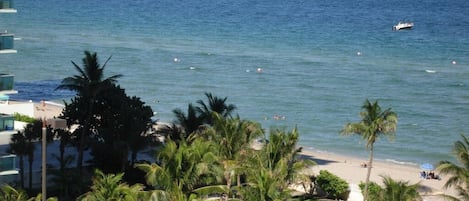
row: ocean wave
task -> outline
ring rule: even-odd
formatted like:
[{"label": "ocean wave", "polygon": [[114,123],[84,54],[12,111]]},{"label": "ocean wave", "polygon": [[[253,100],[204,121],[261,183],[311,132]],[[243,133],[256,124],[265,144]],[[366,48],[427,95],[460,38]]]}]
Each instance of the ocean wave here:
[{"label": "ocean wave", "polygon": [[391,163],[402,165],[415,166],[419,165],[417,163],[404,161],[400,161],[393,159],[385,159],[384,161]]}]

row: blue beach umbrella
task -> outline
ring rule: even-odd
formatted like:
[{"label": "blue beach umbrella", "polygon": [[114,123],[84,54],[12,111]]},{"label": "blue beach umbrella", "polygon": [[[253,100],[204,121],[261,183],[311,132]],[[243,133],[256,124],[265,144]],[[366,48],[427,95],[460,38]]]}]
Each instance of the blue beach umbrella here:
[{"label": "blue beach umbrella", "polygon": [[433,171],[434,170],[434,166],[432,164],[428,163],[425,163],[420,166],[420,167],[422,170],[429,171]]}]

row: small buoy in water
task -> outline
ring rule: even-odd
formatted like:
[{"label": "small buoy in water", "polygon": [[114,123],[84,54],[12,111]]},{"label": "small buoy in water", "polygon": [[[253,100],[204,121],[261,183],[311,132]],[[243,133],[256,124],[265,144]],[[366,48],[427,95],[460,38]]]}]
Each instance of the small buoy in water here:
[{"label": "small buoy in water", "polygon": [[257,68],[257,71],[258,73],[262,73],[263,69],[261,68]]},{"label": "small buoy in water", "polygon": [[454,65],[458,64],[457,63],[457,62],[453,60],[452,63]]},{"label": "small buoy in water", "polygon": [[251,71],[249,69],[245,69],[247,70],[245,71],[249,73]]},{"label": "small buoy in water", "polygon": [[357,53],[358,56],[361,56],[362,53],[359,51]]},{"label": "small buoy in water", "polygon": [[192,70],[197,69],[195,67],[191,66],[190,65],[189,69]]},{"label": "small buoy in water", "polygon": [[172,60],[175,62],[179,62],[180,60],[176,57]]}]

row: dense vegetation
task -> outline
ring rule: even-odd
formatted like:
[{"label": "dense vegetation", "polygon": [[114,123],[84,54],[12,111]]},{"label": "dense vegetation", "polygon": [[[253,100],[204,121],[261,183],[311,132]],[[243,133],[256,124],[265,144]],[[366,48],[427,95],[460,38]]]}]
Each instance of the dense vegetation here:
[{"label": "dense vegetation", "polygon": [[[167,200],[171,201],[204,200],[211,198],[217,200],[254,200],[259,201],[290,200],[316,200],[319,189],[328,197],[334,199],[346,199],[349,190],[347,182],[326,171],[322,171],[319,175],[310,175],[302,170],[315,164],[311,160],[300,158],[301,148],[297,146],[299,134],[296,128],[288,131],[284,128],[270,128],[267,134],[258,122],[246,120],[234,114],[237,106],[227,103],[227,98],[220,98],[209,93],[205,93],[206,100],[197,100],[195,104],[189,104],[186,111],[179,109],[172,110],[177,120],[154,131],[153,110],[137,97],[129,97],[116,81],[123,75],[116,75],[104,78],[104,69],[110,58],[101,67],[96,53],[85,52],[82,67],[71,61],[78,74],[64,79],[58,89],[68,89],[76,92],[76,96],[66,103],[61,118],[66,119],[69,130],[47,128],[48,141],[56,140],[59,144],[59,154],[55,157],[59,162],[59,167],[54,167],[48,171],[51,183],[48,190],[49,200]],[[34,120],[11,138],[10,153],[18,154],[20,166],[20,183],[17,190],[6,184],[0,191],[0,200],[40,200],[41,196],[31,184],[35,145],[39,142],[42,124],[41,120]],[[341,133],[346,135],[355,133],[363,137],[370,152],[369,168],[372,164],[374,143],[379,136],[383,135],[392,137],[396,129],[397,115],[389,109],[382,111],[377,102],[372,103],[367,100],[363,106],[362,119],[359,123],[347,123]],[[394,201],[397,195],[401,200],[415,200],[420,198],[414,194],[416,186],[384,177],[385,188],[369,182],[370,167],[363,188],[368,200],[381,200],[388,195]],[[456,153],[465,166],[461,167],[449,162],[441,162],[440,168],[443,173],[455,175],[446,186],[457,185],[462,195],[467,195],[468,169],[468,141],[464,136],[464,142],[458,142],[455,146]],[[291,185],[302,185],[310,191],[302,195],[293,196]],[[26,189],[24,171],[24,159],[28,161],[29,182]],[[139,157],[151,152],[154,158],[144,160]],[[75,147],[76,153],[69,151],[68,147]],[[90,159],[85,161],[85,152],[89,153]],[[160,142],[158,136],[163,136],[165,140]]]}]

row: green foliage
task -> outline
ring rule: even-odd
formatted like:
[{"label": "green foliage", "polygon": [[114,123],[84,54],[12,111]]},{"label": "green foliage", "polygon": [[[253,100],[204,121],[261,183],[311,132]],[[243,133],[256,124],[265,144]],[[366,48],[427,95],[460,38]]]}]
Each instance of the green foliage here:
[{"label": "green foliage", "polygon": [[169,193],[173,199],[178,200],[188,198],[194,189],[204,186],[206,186],[214,182],[215,174],[219,171],[215,171],[218,165],[217,161],[218,161],[216,146],[212,141],[205,141],[197,138],[192,144],[182,143],[178,145],[172,141],[168,141],[165,146],[158,155],[158,160],[161,165],[155,163],[149,164],[136,164],[136,167],[140,169],[146,173],[146,182],[155,189],[164,191]]},{"label": "green foliage", "polygon": [[[96,102],[94,108],[96,108],[93,112],[95,116],[99,117],[90,121],[94,128],[93,135],[85,135],[87,144],[91,149],[91,153],[93,157],[91,161],[96,167],[107,173],[115,173],[125,171],[128,163],[129,154],[131,166],[137,159],[137,154],[149,146],[154,140],[153,136],[147,134],[146,131],[151,127],[151,119],[153,112],[150,106],[146,106],[139,98],[127,96],[124,89],[114,85],[107,88],[107,90],[102,92],[95,97]],[[68,120],[75,122],[84,115],[80,113],[80,108],[86,105],[86,100],[82,98],[74,98],[71,103],[67,104],[64,113]],[[74,139],[81,137],[81,132],[76,132]]]},{"label": "green foliage", "polygon": [[212,125],[213,125],[213,121],[212,117],[214,113],[215,113],[225,118],[231,117],[231,113],[236,109],[236,106],[232,104],[226,104],[227,97],[223,98],[220,98],[216,96],[214,96],[210,93],[206,92],[205,94],[207,98],[207,103],[206,103],[202,100],[198,100],[197,102],[200,106],[196,107],[199,113],[207,124]]},{"label": "green foliage", "polygon": [[268,141],[261,150],[257,151],[253,150],[247,153],[242,165],[247,182],[247,185],[240,189],[242,197],[248,200],[270,201],[271,200],[289,200],[291,197],[291,192],[287,187],[294,182],[301,170],[313,164],[303,160],[299,160],[296,156],[301,150],[301,148],[295,147],[299,136],[296,128],[290,132],[286,132],[278,129],[272,129]]},{"label": "green foliage", "polygon": [[29,123],[33,123],[35,120],[35,118],[30,117],[26,115],[18,114],[20,113],[14,113],[14,118],[17,122],[18,121]]},{"label": "green foliage", "polygon": [[[373,201],[392,201],[396,200],[403,201],[411,201],[422,200],[417,190],[420,184],[409,184],[409,182],[402,181],[398,181],[394,180],[388,176],[381,176],[383,179],[383,188],[374,182],[370,182],[368,190],[369,189],[368,200]],[[360,187],[363,192],[366,183],[360,183]]]},{"label": "green foliage", "polygon": [[[84,51],[85,56],[82,60],[83,64],[82,68],[72,61],[74,67],[78,74],[73,76],[64,78],[61,83],[56,89],[64,89],[77,92],[77,96],[72,101],[77,101],[80,106],[70,109],[67,103],[64,111],[64,115],[69,123],[73,122],[79,125],[81,132],[78,137],[79,143],[77,143],[78,151],[77,167],[82,171],[83,161],[83,154],[87,144],[85,139],[90,135],[92,126],[97,126],[91,124],[92,121],[97,119],[92,117],[95,116],[94,109],[96,102],[96,98],[99,94],[117,83],[117,78],[119,78],[123,75],[118,74],[107,78],[104,77],[104,70],[107,63],[111,58],[110,56],[102,66],[101,66],[98,61],[97,53],[92,53],[88,51]],[[72,113],[65,113],[70,112]]]},{"label": "green foliage", "polygon": [[[42,199],[42,194],[38,194],[36,197],[32,197],[30,199],[28,195],[25,191],[21,190],[18,190],[13,187],[9,185],[4,185],[0,187],[0,200],[3,201],[41,201]],[[54,197],[53,197],[45,199],[48,201],[57,201],[58,199]]]},{"label": "green foliage", "polygon": [[[301,171],[312,164],[311,161],[300,160],[298,156],[302,149],[296,146],[299,136],[296,128],[289,132],[277,129],[272,129],[268,140],[260,150],[251,149],[251,141],[265,134],[259,123],[233,118],[229,114],[235,109],[234,105],[225,104],[226,98],[222,99],[207,93],[208,102],[198,101],[199,107],[190,104],[186,114],[180,110],[174,110],[177,119],[173,125],[167,129],[165,146],[158,150],[154,163],[146,162],[134,166],[146,174],[145,181],[148,185],[144,200],[171,200],[184,201],[192,198],[203,199],[207,196],[225,194],[231,199],[269,201],[291,199],[291,190],[287,187],[298,180]],[[80,77],[72,77],[63,81],[64,88],[82,92],[65,106],[64,113],[68,124],[82,124],[73,134],[67,134],[63,137],[70,137],[71,144],[78,144],[78,161],[81,161],[80,156],[83,149],[91,148],[92,164],[103,172],[97,172],[91,191],[83,195],[79,200],[104,200],[108,199],[121,200],[122,191],[132,194],[128,185],[121,184],[122,172],[126,166],[136,161],[136,153],[145,149],[154,138],[145,134],[151,124],[152,110],[136,97],[128,97],[123,89],[116,85],[106,85],[105,90],[97,89],[88,84],[80,85]],[[69,182],[63,173],[61,179],[64,184]],[[86,74],[90,72],[80,71],[80,74]],[[70,143],[65,138],[64,145]],[[65,154],[60,158],[65,162]],[[118,174],[105,175],[110,172]],[[140,191],[137,185],[134,190]]]},{"label": "green foliage", "polygon": [[[24,160],[25,156],[28,160],[29,166],[29,182],[28,186],[30,191],[32,188],[32,171],[34,159],[34,154],[36,147],[38,141],[40,141],[42,133],[42,120],[35,119],[33,123],[28,123],[22,131],[19,131],[15,134],[13,134],[10,140],[8,152],[19,156],[20,176],[21,187],[24,187]],[[49,125],[46,129],[47,140],[48,142],[52,141],[53,136],[52,129]]]},{"label": "green foliage", "polygon": [[366,148],[369,149],[369,161],[367,170],[367,174],[365,182],[364,195],[364,199],[367,200],[368,192],[368,185],[370,180],[371,170],[373,160],[374,144],[380,136],[387,137],[391,140],[395,137],[395,133],[397,128],[397,123],[398,121],[397,114],[389,108],[383,111],[379,105],[377,100],[372,103],[367,99],[363,105],[360,113],[361,121],[354,123],[347,123],[344,127],[340,132],[343,135],[357,134],[357,135],[361,136],[366,143]]},{"label": "green foliage", "polygon": [[[381,200],[380,195],[382,190],[383,190],[381,186],[374,182],[370,182],[368,188],[369,193],[368,198],[371,201],[377,200]],[[362,193],[364,193],[364,189],[366,184],[362,182],[359,184],[360,190],[361,188]]]},{"label": "green foliage", "polygon": [[90,191],[83,195],[76,200],[85,201],[97,201],[104,200],[127,201],[135,201],[139,200],[145,196],[145,192],[143,190],[143,185],[137,184],[130,186],[122,182],[123,173],[114,175],[115,174],[105,174],[99,170],[95,170],[95,175],[93,179],[93,184]]},{"label": "green foliage", "polygon": [[0,200],[5,201],[27,201],[28,197],[27,193],[26,192],[22,190],[18,190],[9,185],[4,185],[1,187],[0,196]]},{"label": "green foliage", "polygon": [[326,193],[328,198],[335,199],[339,199],[346,200],[350,191],[349,192],[348,184],[346,181],[331,173],[326,170],[321,170],[319,175],[317,176],[316,181],[316,185]]},{"label": "green foliage", "polygon": [[448,175],[449,177],[447,181],[444,186],[446,188],[454,187],[459,195],[458,198],[447,195],[446,194],[446,198],[453,200],[459,200],[457,199],[465,200],[469,200],[469,138],[461,134],[462,139],[455,142],[453,146],[453,154],[456,158],[459,164],[457,164],[447,160],[439,162],[437,169],[442,175]]}]

